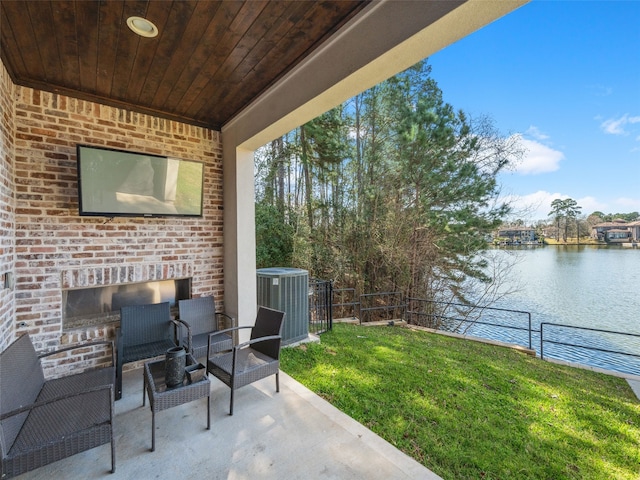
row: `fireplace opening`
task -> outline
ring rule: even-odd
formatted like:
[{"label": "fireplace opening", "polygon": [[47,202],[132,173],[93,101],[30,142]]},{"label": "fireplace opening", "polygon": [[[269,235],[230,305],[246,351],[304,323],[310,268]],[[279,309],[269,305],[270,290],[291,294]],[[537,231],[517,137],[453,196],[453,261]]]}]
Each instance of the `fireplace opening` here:
[{"label": "fireplace opening", "polygon": [[177,315],[178,300],[189,299],[191,295],[191,278],[164,280],[80,288],[63,290],[63,330],[91,326],[101,326],[113,322],[120,322],[120,310],[122,306],[169,302],[174,315]]}]

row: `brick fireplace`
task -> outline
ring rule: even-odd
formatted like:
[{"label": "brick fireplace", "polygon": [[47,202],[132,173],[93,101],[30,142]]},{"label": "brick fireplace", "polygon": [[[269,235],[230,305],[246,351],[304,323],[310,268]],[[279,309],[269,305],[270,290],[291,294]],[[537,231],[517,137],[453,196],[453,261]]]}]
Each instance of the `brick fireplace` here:
[{"label": "brick fireplace", "polygon": [[119,322],[119,310],[123,306],[154,303],[169,302],[173,310],[173,314],[177,314],[178,300],[191,298],[191,265],[186,263],[109,267],[86,270],[69,270],[62,273],[62,327],[64,331],[109,325]]},{"label": "brick fireplace", "polygon": [[[219,132],[12,84],[0,62],[0,94],[3,106],[15,113],[2,117],[3,165],[9,169],[0,172],[13,194],[3,199],[4,210],[10,220],[3,223],[4,244],[14,248],[3,261],[3,272],[13,266],[15,285],[11,290],[2,290],[3,300],[15,307],[2,316],[2,332],[15,330],[15,336],[30,333],[37,349],[45,350],[62,344],[90,338],[113,337],[116,322],[108,315],[101,321],[65,322],[65,301],[70,291],[108,287],[124,290],[139,284],[168,281],[176,285],[180,295],[213,295],[221,309],[223,298],[223,244],[222,149]],[[79,216],[78,211],[75,147],[78,143],[175,157],[205,163],[203,218],[109,218]]]}]

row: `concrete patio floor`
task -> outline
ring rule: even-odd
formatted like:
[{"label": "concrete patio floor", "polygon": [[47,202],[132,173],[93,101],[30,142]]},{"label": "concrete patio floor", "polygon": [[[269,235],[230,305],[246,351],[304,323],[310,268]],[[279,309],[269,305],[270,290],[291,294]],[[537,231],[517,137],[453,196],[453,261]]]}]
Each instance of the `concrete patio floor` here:
[{"label": "concrete patio floor", "polygon": [[280,393],[275,393],[275,376],[265,379],[236,391],[233,417],[229,415],[229,388],[211,376],[211,430],[206,430],[206,398],[156,413],[156,450],[151,452],[151,413],[148,402],[142,407],[142,369],[136,369],[123,373],[123,398],[116,402],[115,434],[116,438],[116,473],[110,475],[110,446],[104,445],[22,475],[20,479],[127,479],[175,479],[192,478],[215,479],[409,479],[440,479],[436,475],[319,397],[284,373],[280,373]]}]

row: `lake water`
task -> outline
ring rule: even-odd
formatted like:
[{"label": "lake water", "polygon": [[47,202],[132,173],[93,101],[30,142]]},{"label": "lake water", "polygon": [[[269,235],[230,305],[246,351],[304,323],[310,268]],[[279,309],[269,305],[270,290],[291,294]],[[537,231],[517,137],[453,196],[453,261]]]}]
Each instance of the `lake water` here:
[{"label": "lake water", "polygon": [[[514,292],[493,306],[530,312],[533,331],[532,346],[540,355],[540,323],[546,322],[640,335],[640,249],[612,247],[578,246],[559,247],[547,246],[535,248],[494,251],[498,256],[507,256],[518,259],[511,268],[509,279],[504,281],[504,289],[516,288]],[[609,350],[640,355],[640,337],[595,332],[544,325],[544,356],[568,360],[608,369],[640,375],[640,358],[602,351]],[[478,325],[466,333],[528,346],[528,332],[499,329]],[[523,315],[505,315],[525,327],[527,322]],[[552,343],[557,342],[591,346],[591,350]]]}]

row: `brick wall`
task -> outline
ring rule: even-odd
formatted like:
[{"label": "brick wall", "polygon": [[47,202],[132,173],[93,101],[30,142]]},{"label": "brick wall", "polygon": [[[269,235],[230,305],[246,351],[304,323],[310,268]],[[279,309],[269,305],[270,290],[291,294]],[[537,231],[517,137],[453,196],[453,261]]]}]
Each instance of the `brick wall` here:
[{"label": "brick wall", "polygon": [[4,278],[7,273],[12,274],[14,270],[14,262],[13,260],[15,231],[14,216],[13,149],[14,126],[13,113],[13,104],[14,86],[3,64],[0,61],[0,215],[0,350],[4,349],[13,339],[14,327],[13,321],[14,307],[14,290],[4,288]]},{"label": "brick wall", "polygon": [[[113,336],[113,328],[89,328],[64,332],[62,324],[62,288],[89,286],[166,278],[192,277],[193,296],[213,295],[222,308],[223,270],[222,148],[218,132],[19,86],[11,86],[13,93],[1,96],[13,98],[14,118],[15,266],[15,334],[27,332],[32,335],[37,349],[46,349],[78,340]],[[204,209],[203,218],[123,218],[79,217],[78,211],[75,147],[78,143],[171,156],[205,162]],[[7,120],[3,118],[3,129],[10,127]],[[1,174],[7,166],[3,160]]]}]

